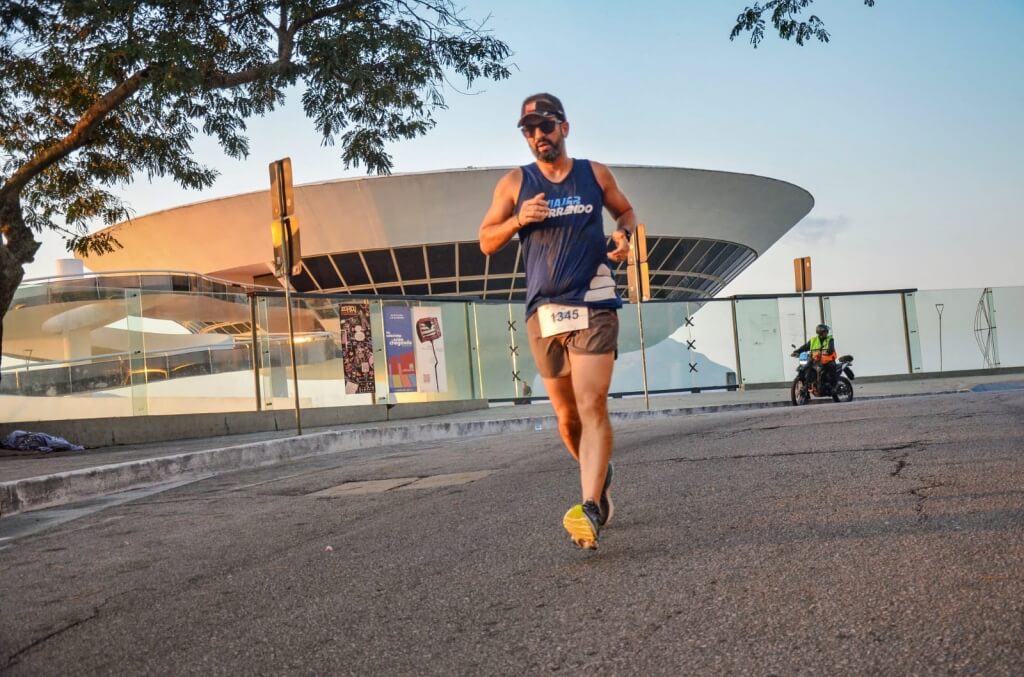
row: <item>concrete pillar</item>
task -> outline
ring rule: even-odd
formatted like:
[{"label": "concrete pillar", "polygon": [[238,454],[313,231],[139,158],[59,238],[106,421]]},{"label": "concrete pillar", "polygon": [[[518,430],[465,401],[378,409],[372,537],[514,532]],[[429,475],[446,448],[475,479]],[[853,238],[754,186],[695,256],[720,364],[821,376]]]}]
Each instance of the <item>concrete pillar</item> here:
[{"label": "concrete pillar", "polygon": [[88,358],[92,356],[92,348],[91,333],[89,329],[75,329],[77,330],[66,331],[62,333],[65,360],[72,360],[84,358]]},{"label": "concrete pillar", "polygon": [[62,276],[83,275],[85,271],[83,262],[77,259],[71,258],[63,258],[55,260],[55,276]]}]

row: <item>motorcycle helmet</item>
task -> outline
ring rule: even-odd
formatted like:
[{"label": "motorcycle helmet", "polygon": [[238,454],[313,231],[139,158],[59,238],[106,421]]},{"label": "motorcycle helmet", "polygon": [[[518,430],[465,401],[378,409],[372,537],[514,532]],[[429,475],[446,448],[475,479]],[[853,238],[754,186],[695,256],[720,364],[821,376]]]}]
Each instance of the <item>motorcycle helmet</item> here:
[{"label": "motorcycle helmet", "polygon": [[827,337],[831,329],[825,324],[820,324],[816,327],[815,331],[819,338],[823,339]]}]

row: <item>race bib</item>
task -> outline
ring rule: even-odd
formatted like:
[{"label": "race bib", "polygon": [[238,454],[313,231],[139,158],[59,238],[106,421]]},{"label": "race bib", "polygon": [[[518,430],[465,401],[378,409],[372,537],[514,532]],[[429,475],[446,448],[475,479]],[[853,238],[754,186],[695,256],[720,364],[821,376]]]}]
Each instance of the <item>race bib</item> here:
[{"label": "race bib", "polygon": [[538,314],[541,336],[545,338],[559,334],[589,328],[589,315],[588,308],[584,306],[570,306],[555,304],[546,304],[539,307]]}]

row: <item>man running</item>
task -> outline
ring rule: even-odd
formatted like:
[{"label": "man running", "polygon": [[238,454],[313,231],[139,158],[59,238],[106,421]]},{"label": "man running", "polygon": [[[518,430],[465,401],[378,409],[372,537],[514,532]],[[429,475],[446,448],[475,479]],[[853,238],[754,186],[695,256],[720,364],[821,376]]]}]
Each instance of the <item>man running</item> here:
[{"label": "man running", "polygon": [[[627,259],[630,238],[637,224],[633,208],[606,165],[567,156],[565,141],[570,129],[561,101],[553,95],[542,93],[528,97],[522,104],[518,126],[537,161],[510,171],[498,181],[491,205],[479,228],[482,253],[491,256],[518,234],[521,243],[527,287],[526,300],[527,334],[531,351],[556,414],[562,441],[579,464],[582,500],[567,511],[562,522],[575,544],[585,549],[596,549],[600,530],[613,515],[610,493],[613,434],[607,410],[607,398],[617,346],[618,330],[617,309],[622,306],[609,263]],[[611,237],[615,249],[609,253],[601,213],[606,207],[618,225]]]}]

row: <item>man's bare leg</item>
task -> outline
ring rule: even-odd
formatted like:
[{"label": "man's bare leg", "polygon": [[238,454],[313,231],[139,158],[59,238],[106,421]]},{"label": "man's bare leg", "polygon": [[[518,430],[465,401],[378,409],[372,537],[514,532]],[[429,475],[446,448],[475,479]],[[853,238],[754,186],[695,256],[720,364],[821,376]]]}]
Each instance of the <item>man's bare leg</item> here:
[{"label": "man's bare leg", "polygon": [[558,422],[559,433],[567,449],[576,461],[579,462],[579,453],[581,429],[581,422],[573,389],[572,377],[569,375],[559,377],[543,379],[546,391],[554,409]]},{"label": "man's bare leg", "polygon": [[614,363],[614,353],[596,355],[570,352],[571,378],[573,392],[581,426],[579,448],[582,500],[598,502],[603,489],[607,467],[612,455],[613,433],[608,413],[607,399]]}]

